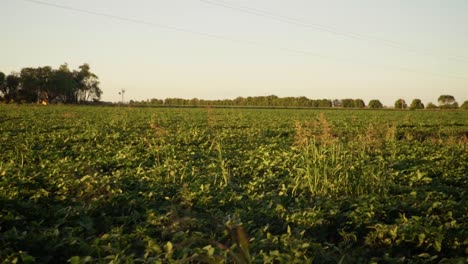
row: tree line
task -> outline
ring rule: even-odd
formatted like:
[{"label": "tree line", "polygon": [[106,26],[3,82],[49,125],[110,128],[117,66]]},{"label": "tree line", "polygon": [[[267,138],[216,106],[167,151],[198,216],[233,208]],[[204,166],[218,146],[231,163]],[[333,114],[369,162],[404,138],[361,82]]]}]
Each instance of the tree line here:
[{"label": "tree line", "polygon": [[234,99],[208,100],[195,98],[191,99],[174,98],[158,99],[151,99],[140,101],[129,101],[133,105],[149,105],[160,106],[164,105],[169,106],[231,106],[260,107],[295,107],[328,108],[344,105],[347,107],[352,107],[361,108],[365,107],[364,101],[360,99],[347,99],[341,100],[319,99],[310,99],[304,96],[298,97],[280,97],[273,95],[268,96],[238,97]]},{"label": "tree line", "polygon": [[32,67],[23,68],[20,72],[16,72],[6,75],[0,71],[0,100],[7,103],[51,103],[55,102],[66,103],[78,103],[94,101],[99,101],[103,92],[99,87],[99,80],[98,76],[90,71],[90,66],[86,63],[78,67],[78,70],[70,70],[67,64],[63,64],[57,69],[47,66],[34,68]]},{"label": "tree line", "polygon": [[[298,97],[280,97],[273,95],[268,96],[238,97],[234,99],[208,100],[195,98],[191,99],[174,98],[158,99],[151,99],[140,101],[131,100],[129,104],[137,106],[228,106],[251,107],[293,107],[316,108],[330,108],[334,107],[345,108],[363,108],[380,109],[385,107],[378,99],[370,100],[367,106],[362,99],[310,99],[304,96]],[[441,95],[438,100],[438,105],[429,102],[426,107],[420,99],[413,99],[409,106],[404,99],[399,99],[394,102],[394,109],[408,109],[412,110],[421,109],[457,109],[459,108],[468,110],[468,101],[465,101],[460,107],[453,96],[449,95]]]},{"label": "tree line", "polygon": [[[99,77],[90,71],[90,66],[85,63],[76,70],[70,70],[67,64],[63,64],[57,69],[47,66],[35,68],[31,67],[23,68],[20,72],[16,72],[6,75],[0,71],[0,101],[8,103],[78,103],[99,101],[102,95],[102,91],[99,87]],[[234,99],[208,100],[195,98],[191,99],[174,98],[158,99],[150,99],[142,101],[130,101],[131,105],[174,106],[228,106],[251,107],[293,107],[316,108],[330,108],[334,107],[347,108],[370,108],[375,109],[384,108],[383,104],[377,99],[370,100],[367,106],[363,99],[310,99],[304,96],[298,97],[279,97],[275,95],[239,97]],[[456,109],[460,108],[468,110],[468,100],[460,106],[452,95],[441,95],[438,99],[438,106],[430,102],[425,106],[420,99],[414,99],[409,106],[402,98],[395,101],[394,108],[399,109]],[[122,89],[122,98],[125,91]]]}]

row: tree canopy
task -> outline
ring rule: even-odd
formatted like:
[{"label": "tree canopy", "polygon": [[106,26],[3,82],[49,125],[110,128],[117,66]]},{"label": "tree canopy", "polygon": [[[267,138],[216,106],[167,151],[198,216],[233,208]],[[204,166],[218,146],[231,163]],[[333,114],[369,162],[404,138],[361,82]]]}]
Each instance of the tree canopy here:
[{"label": "tree canopy", "polygon": [[425,107],[421,100],[419,99],[413,99],[412,103],[411,101],[410,109],[413,110],[420,109],[424,109]]},{"label": "tree canopy", "polygon": [[383,104],[378,100],[376,99],[374,99],[370,101],[368,105],[369,108],[378,109],[383,108]]},{"label": "tree canopy", "polygon": [[464,110],[468,110],[468,100],[466,101],[464,101],[462,105],[461,104],[460,109]]},{"label": "tree canopy", "polygon": [[455,100],[454,96],[450,95],[440,95],[438,99],[439,104],[450,104],[454,102],[455,102]]},{"label": "tree canopy", "polygon": [[92,73],[88,64],[79,65],[79,70],[70,70],[67,64],[63,64],[57,69],[47,66],[34,68],[30,67],[23,68],[19,73],[12,73],[6,77],[2,72],[0,75],[0,99],[6,102],[24,102],[28,103],[37,102],[52,102],[77,103],[100,100],[103,91],[99,87],[99,80],[96,74]]},{"label": "tree canopy", "polygon": [[399,99],[395,101],[394,105],[395,109],[405,109],[407,108],[407,104],[405,100],[403,99]]},{"label": "tree canopy", "polygon": [[0,99],[5,100],[3,101],[9,102],[14,98],[16,97],[20,82],[19,76],[17,73],[13,73],[7,76],[6,77],[4,73],[0,72]]},{"label": "tree canopy", "polygon": [[458,104],[455,99],[454,96],[450,95],[440,95],[438,99],[439,107],[442,109],[456,109],[458,108]]},{"label": "tree canopy", "polygon": [[365,104],[363,100],[361,99],[351,99],[347,98],[349,99],[342,99],[341,102],[341,107],[348,108],[365,108]]},{"label": "tree canopy", "polygon": [[437,105],[433,104],[435,103],[429,102],[426,107],[426,109],[437,109],[438,108]]},{"label": "tree canopy", "polygon": [[6,75],[2,72],[0,72],[0,91],[2,91],[3,90],[6,83]]}]

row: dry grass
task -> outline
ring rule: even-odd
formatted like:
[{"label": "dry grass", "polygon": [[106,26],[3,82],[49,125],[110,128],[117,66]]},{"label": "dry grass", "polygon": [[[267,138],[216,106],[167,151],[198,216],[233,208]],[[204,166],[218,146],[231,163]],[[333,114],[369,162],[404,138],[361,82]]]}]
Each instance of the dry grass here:
[{"label": "dry grass", "polygon": [[168,133],[167,129],[164,128],[160,126],[155,122],[150,122],[150,124],[149,124],[151,129],[154,130],[154,131],[156,135],[161,137],[167,135]]},{"label": "dry grass", "polygon": [[62,114],[62,117],[66,119],[72,119],[76,118],[76,114],[71,112],[66,112]]},{"label": "dry grass", "polygon": [[370,123],[366,129],[360,134],[356,136],[357,142],[361,146],[365,149],[369,150],[377,148],[382,148],[385,143],[387,142],[396,140],[397,136],[397,128],[395,124],[379,124],[375,123]]},{"label": "dry grass", "polygon": [[339,140],[333,132],[332,128],[326,117],[324,113],[321,113],[318,119],[316,120],[302,123],[298,121],[295,122],[295,130],[294,145],[301,147],[307,146],[311,142],[315,142],[327,145],[331,144]]}]

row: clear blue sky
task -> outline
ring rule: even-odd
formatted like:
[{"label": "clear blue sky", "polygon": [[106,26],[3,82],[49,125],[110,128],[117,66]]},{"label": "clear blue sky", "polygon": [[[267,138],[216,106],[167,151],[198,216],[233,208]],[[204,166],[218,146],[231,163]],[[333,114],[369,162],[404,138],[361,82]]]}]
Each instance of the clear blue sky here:
[{"label": "clear blue sky", "polygon": [[[126,98],[136,100],[171,97],[216,99],[275,94],[279,96],[306,96],[310,98],[363,98],[366,102],[376,97],[388,106],[401,97],[408,101],[419,97],[424,103],[436,101],[440,94],[453,94],[460,103],[468,99],[468,0],[288,0],[207,0],[211,3],[198,0],[99,0],[40,0],[44,2],[147,22],[146,24],[77,12],[22,0],[0,0],[0,21],[2,36],[0,42],[0,71],[7,73],[29,66],[58,66],[66,61],[73,70],[86,61],[100,78],[104,101],[119,101],[119,89],[127,89]],[[217,35],[211,37],[160,27],[154,24],[160,24],[196,32]],[[253,9],[280,15],[272,19],[269,15],[253,15]],[[288,17],[296,20],[284,23]]]}]

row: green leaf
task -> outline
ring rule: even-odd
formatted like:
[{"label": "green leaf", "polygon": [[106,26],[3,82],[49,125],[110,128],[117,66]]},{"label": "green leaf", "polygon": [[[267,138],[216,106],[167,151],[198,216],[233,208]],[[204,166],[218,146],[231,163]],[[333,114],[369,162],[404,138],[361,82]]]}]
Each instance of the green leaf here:
[{"label": "green leaf", "polygon": [[79,256],[75,256],[71,257],[68,261],[69,262],[72,264],[81,264],[81,260]]}]

